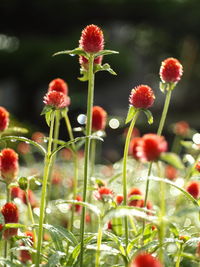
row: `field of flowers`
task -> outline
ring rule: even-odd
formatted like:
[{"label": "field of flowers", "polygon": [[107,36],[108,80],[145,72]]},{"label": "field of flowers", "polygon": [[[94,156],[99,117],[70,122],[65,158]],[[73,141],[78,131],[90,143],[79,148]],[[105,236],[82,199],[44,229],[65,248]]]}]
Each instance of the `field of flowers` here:
[{"label": "field of flowers", "polygon": [[[99,71],[106,71],[113,75],[117,74],[106,61],[106,55],[117,56],[118,52],[104,49],[104,38],[102,30],[97,26],[92,24],[85,27],[81,34],[78,48],[57,52],[53,56],[78,56],[80,65],[80,81],[88,84],[87,108],[86,115],[80,118],[82,127],[73,128],[67,114],[70,107],[70,93],[67,83],[61,78],[52,79],[47,88],[47,92],[43,99],[44,107],[41,113],[42,118],[49,128],[48,137],[39,131],[29,136],[28,129],[10,126],[9,111],[4,106],[0,106],[0,139],[1,149],[0,158],[1,176],[0,251],[0,266],[16,267],[20,266],[45,267],[62,266],[97,267],[101,266],[124,267],[180,267],[200,267],[200,142],[200,134],[185,121],[174,122],[171,128],[173,142],[171,147],[162,134],[174,89],[179,90],[178,82],[183,78],[183,65],[174,57],[163,59],[160,68],[160,89],[165,96],[163,111],[160,115],[157,133],[148,133],[148,124],[153,124],[153,115],[149,109],[153,106],[156,96],[153,89],[148,85],[141,84],[134,87],[127,98],[127,116],[124,120],[124,150],[121,160],[112,164],[97,164],[96,157],[100,145],[106,137],[107,113],[102,107],[93,105],[94,99],[95,77]],[[146,133],[141,137],[137,124],[142,113],[146,115]],[[64,124],[66,128],[66,140],[60,140],[59,130]]]}]

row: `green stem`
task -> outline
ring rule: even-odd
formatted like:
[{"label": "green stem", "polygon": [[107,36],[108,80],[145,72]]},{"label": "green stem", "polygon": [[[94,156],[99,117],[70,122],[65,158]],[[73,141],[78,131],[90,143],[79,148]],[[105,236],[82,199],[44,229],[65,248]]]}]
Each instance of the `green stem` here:
[{"label": "green stem", "polygon": [[[123,204],[126,205],[127,205],[127,162],[128,154],[130,143],[132,132],[137,119],[139,114],[139,110],[137,110],[133,118],[129,127],[127,135],[124,149],[123,162],[123,166],[122,175],[123,179],[122,184],[123,182],[123,198],[124,196]],[[128,229],[128,220],[127,215],[124,219],[125,227],[125,234],[126,248],[128,245],[129,236]]]},{"label": "green stem", "polygon": [[174,153],[179,154],[181,149],[181,147],[180,143],[182,138],[180,137],[182,136],[176,135],[173,142],[171,151]]},{"label": "green stem", "polygon": [[[53,173],[54,165],[56,158],[57,154],[56,154],[52,157],[51,164],[49,172],[49,179],[50,181],[47,186],[47,193],[46,202],[46,206],[48,206],[48,203],[50,199],[52,187],[51,188]],[[53,138],[55,141],[58,140],[59,136],[60,122],[60,110],[56,110],[55,113],[55,124]],[[53,152],[57,147],[58,146],[57,142],[53,142],[52,148]],[[47,218],[46,210],[45,213],[45,222]]]},{"label": "green stem", "polygon": [[46,200],[47,186],[49,174],[50,166],[51,162],[50,160],[52,144],[53,135],[54,123],[55,118],[55,114],[56,113],[52,112],[51,119],[50,130],[49,137],[49,141],[47,151],[47,153],[45,157],[45,163],[43,179],[42,191],[41,198],[40,212],[39,223],[39,228],[38,239],[37,248],[36,267],[39,267],[40,263],[40,257],[42,245],[43,233],[43,225],[45,212],[46,206]]},{"label": "green stem", "polygon": [[[32,225],[35,225],[35,223],[34,219],[31,205],[28,197],[28,193],[26,189],[25,192],[25,194],[27,206],[28,208],[28,212]],[[34,236],[33,248],[36,249],[37,239],[36,231],[37,230],[33,229],[33,238]],[[33,256],[32,254],[33,258],[33,263],[35,263],[35,255],[36,257],[35,252]]]},{"label": "green stem", "polygon": [[[94,93],[94,78],[93,67],[94,55],[91,54],[89,57],[88,81],[88,89],[87,110],[87,115],[86,132],[86,136],[90,136],[91,135],[92,117],[92,112]],[[86,200],[87,194],[87,185],[89,173],[90,147],[90,138],[86,138],[85,147],[84,169],[84,173],[83,194],[83,202],[87,201]],[[84,266],[83,265],[83,261],[84,243],[85,220],[85,207],[82,208],[81,221],[80,233],[81,241],[80,262],[80,267]]]},{"label": "green stem", "polygon": [[[91,155],[90,160],[91,164],[90,167],[91,165],[91,170],[90,177],[92,178],[94,174],[95,168],[96,152],[96,140],[94,139],[95,140],[91,140]],[[92,232],[93,230],[93,226],[95,226],[93,221],[94,217],[92,212],[90,215],[91,219],[90,225],[91,227]],[[92,201],[92,191],[90,191],[88,200],[90,204]],[[92,186],[92,181],[90,178],[90,186]]]},{"label": "green stem", "polygon": [[183,249],[183,245],[181,243],[180,245],[180,249],[179,250],[177,259],[175,267],[180,267],[181,258]]},{"label": "green stem", "polygon": [[97,242],[97,249],[96,254],[95,267],[99,267],[100,259],[100,251],[101,247],[102,233],[101,223],[99,223],[98,231]]},{"label": "green stem", "polygon": [[[78,158],[75,143],[72,143],[73,153],[74,169],[73,186],[73,199],[76,200],[77,193],[78,177]],[[70,121],[67,112],[64,117],[70,140],[70,141],[74,140],[74,137]],[[73,231],[74,214],[75,210],[75,205],[72,205],[72,212],[70,226],[70,230]]]}]

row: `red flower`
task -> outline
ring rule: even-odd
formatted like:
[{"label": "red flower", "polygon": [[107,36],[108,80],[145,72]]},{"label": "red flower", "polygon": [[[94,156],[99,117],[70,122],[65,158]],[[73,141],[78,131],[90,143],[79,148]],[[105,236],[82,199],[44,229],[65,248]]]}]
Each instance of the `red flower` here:
[{"label": "red flower", "polygon": [[45,135],[43,133],[39,132],[34,132],[32,135],[31,139],[36,142],[40,144],[44,142],[44,139]]},{"label": "red flower", "polygon": [[[137,188],[132,188],[128,195],[128,198],[130,198],[134,196],[135,195],[142,195],[142,192]],[[130,206],[138,206],[139,205],[140,207],[140,200],[134,199],[136,200],[132,199],[134,200],[130,200],[128,204]]]},{"label": "red flower", "polygon": [[12,182],[16,177],[18,173],[19,166],[18,165],[18,155],[13,149],[7,148],[5,150],[4,148],[1,152],[0,159],[1,157],[1,174],[4,180],[8,183]]},{"label": "red flower", "polygon": [[120,205],[123,201],[124,198],[123,195],[117,195],[116,197],[116,201],[117,205]]},{"label": "red flower", "polygon": [[[18,223],[19,219],[19,214],[17,206],[13,203],[7,203],[2,207],[1,212],[3,214],[4,218],[5,224],[10,223]],[[6,229],[3,234],[4,238],[4,239],[8,239],[13,236],[18,234],[17,233],[18,229],[16,228],[9,228],[11,229]]]},{"label": "red flower", "polygon": [[60,155],[63,160],[71,160],[72,156],[72,153],[70,149],[66,148],[65,148],[60,151]]},{"label": "red flower", "polygon": [[190,128],[189,124],[185,121],[180,121],[176,123],[175,124],[173,128],[173,130],[176,135],[185,136],[187,135],[190,129]]},{"label": "red flower", "polygon": [[199,160],[195,167],[198,172],[200,172],[200,160]]},{"label": "red flower", "polygon": [[[88,70],[89,66],[89,62],[88,59],[83,56],[79,56],[79,62],[81,66],[82,67],[86,70]],[[94,61],[94,65],[98,65],[99,64],[101,65],[103,57],[104,56],[99,56],[95,58]]]},{"label": "red flower", "polygon": [[80,46],[85,52],[92,53],[96,53],[104,49],[104,38],[102,30],[97,26],[92,24],[84,28],[82,32],[81,38],[79,42]]},{"label": "red flower", "polygon": [[131,265],[131,267],[162,267],[162,265],[157,258],[154,257],[150,254],[146,253],[142,253],[138,255],[137,255],[133,261]]},{"label": "red flower", "polygon": [[186,191],[192,195],[195,199],[198,199],[200,196],[200,183],[195,181],[191,181],[186,188]]},{"label": "red flower", "polygon": [[49,86],[48,91],[55,91],[60,92],[66,95],[68,94],[68,86],[66,82],[62,79],[61,78],[57,78],[53,80],[49,83]]},{"label": "red flower", "polygon": [[17,147],[18,154],[19,153],[21,154],[24,155],[30,152],[30,145],[28,143],[24,142],[20,142]]},{"label": "red flower", "polygon": [[156,134],[153,134],[149,133],[151,134],[146,134],[141,138],[144,139],[140,143],[137,149],[138,151],[137,156],[143,161],[154,161],[158,159],[161,153],[167,151],[167,143],[164,137]]},{"label": "red flower", "polygon": [[67,107],[70,105],[70,98],[66,95],[60,92],[56,91],[50,91],[44,96],[44,100],[43,102],[47,105],[51,106],[55,108],[60,109]]},{"label": "red flower", "polygon": [[110,220],[107,225],[107,229],[110,230],[112,230],[112,224]]},{"label": "red flower", "polygon": [[183,68],[179,61],[177,59],[173,58],[166,58],[161,64],[160,73],[160,77],[162,81],[162,82],[169,83],[175,83],[179,81],[180,80],[183,73]]},{"label": "red flower", "polygon": [[140,144],[143,140],[141,137],[137,137],[132,139],[130,145],[130,147],[129,151],[130,149],[130,154],[137,160],[141,159],[140,158],[140,152],[138,155],[138,148]]},{"label": "red flower", "polygon": [[152,90],[149,86],[145,85],[140,85],[132,89],[131,94],[129,98],[129,103],[136,108],[142,108],[146,109],[152,106],[154,102],[155,98],[154,94]]},{"label": "red flower", "polygon": [[9,114],[7,110],[3,107],[0,106],[0,131],[2,131],[6,130],[9,124]]},{"label": "red flower", "polygon": [[94,106],[92,112],[92,127],[93,131],[104,130],[106,125],[107,114],[105,110],[102,107],[98,106]]},{"label": "red flower", "polygon": [[12,187],[11,190],[11,195],[12,199],[17,198],[21,199],[22,200],[24,193],[24,191],[19,187]]},{"label": "red flower", "polygon": [[[81,205],[76,204],[75,207],[75,211],[79,213],[81,211],[82,207]],[[77,195],[76,198],[77,201],[82,201],[82,197],[79,195]]]},{"label": "red flower", "polygon": [[100,187],[96,193],[95,191],[95,196],[97,200],[104,201],[106,201],[113,198],[113,191],[110,189],[106,187]]},{"label": "red flower", "polygon": [[170,165],[167,165],[165,168],[165,175],[168,179],[172,180],[176,179],[177,175],[177,169]]},{"label": "red flower", "polygon": [[[28,250],[20,250],[20,258],[21,262],[26,263],[28,261],[32,260],[32,258]],[[29,240],[30,246],[33,246],[34,241],[34,237],[32,232],[28,231],[26,231],[25,234],[28,238],[29,236]],[[22,245],[23,246],[27,245],[23,242]]]}]

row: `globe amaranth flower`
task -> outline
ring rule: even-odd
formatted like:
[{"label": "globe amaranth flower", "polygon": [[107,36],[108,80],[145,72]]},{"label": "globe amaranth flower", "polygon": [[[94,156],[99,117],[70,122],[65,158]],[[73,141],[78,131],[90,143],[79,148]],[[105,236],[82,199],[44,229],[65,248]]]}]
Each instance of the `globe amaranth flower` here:
[{"label": "globe amaranth flower", "polygon": [[42,144],[44,141],[45,135],[41,132],[34,132],[31,137],[32,140],[40,144]]},{"label": "globe amaranth flower", "polygon": [[26,154],[30,153],[30,145],[28,143],[24,142],[20,142],[17,147],[18,154],[19,153],[23,155],[27,155]]},{"label": "globe amaranth flower", "polygon": [[196,199],[198,199],[200,196],[200,183],[196,181],[192,181],[187,185],[186,190],[186,191],[190,194]]},{"label": "globe amaranth flower", "polygon": [[66,95],[68,94],[68,86],[66,82],[62,79],[61,78],[57,78],[53,80],[49,83],[49,86],[48,91],[55,91],[60,92]]},{"label": "globe amaranth flower", "polygon": [[142,192],[137,188],[132,188],[128,195],[129,200],[128,201],[128,205],[131,206],[138,206],[140,201],[139,199],[134,199],[130,200],[131,197],[136,196],[142,196]]},{"label": "globe amaranth flower", "polygon": [[[75,206],[75,210],[77,213],[81,212],[82,208],[82,206],[77,204]],[[76,198],[77,201],[82,201],[82,197],[79,195],[77,195]]]},{"label": "globe amaranth flower", "polygon": [[[20,261],[24,263],[28,262],[26,261],[31,261],[32,259],[30,252],[27,250],[20,250]],[[34,243],[35,242],[33,233],[29,231],[26,231],[25,234],[26,237],[28,237],[28,243],[30,247],[32,247]],[[23,246],[27,246],[26,245],[23,241],[21,245]]]},{"label": "globe amaranth flower", "polygon": [[199,160],[196,165],[195,168],[199,173],[200,171],[200,160]]},{"label": "globe amaranth flower", "polygon": [[44,96],[44,100],[43,102],[47,105],[57,109],[61,109],[69,106],[70,104],[70,98],[66,95],[60,92],[56,91],[50,91]]},{"label": "globe amaranth flower", "polygon": [[9,124],[9,113],[5,108],[0,106],[0,131],[2,131],[6,130]]},{"label": "globe amaranth flower", "polygon": [[99,52],[104,49],[104,38],[102,30],[97,26],[92,24],[87,26],[83,29],[79,43],[80,46],[85,52],[90,53],[95,53]]},{"label": "globe amaranth flower", "polygon": [[183,68],[181,64],[177,59],[173,58],[167,58],[161,63],[160,72],[160,77],[162,81],[162,82],[167,83],[176,83],[180,80],[183,73]]},{"label": "globe amaranth flower", "polygon": [[121,205],[124,199],[123,195],[117,195],[115,199],[117,205]]},{"label": "globe amaranth flower", "polygon": [[155,98],[155,96],[152,89],[149,86],[145,85],[140,85],[132,89],[129,99],[129,103],[136,108],[142,108],[146,109],[152,106],[154,102]]},{"label": "globe amaranth flower", "polygon": [[161,267],[163,266],[158,259],[151,255],[152,254],[144,253],[140,253],[142,254],[138,254],[133,260],[130,266],[131,267]]},{"label": "globe amaranth flower", "polygon": [[2,150],[0,155],[1,165],[1,173],[2,177],[5,181],[5,182],[9,184],[10,183],[15,179],[18,173],[19,168],[18,161],[18,155],[14,150],[9,148],[6,148]]},{"label": "globe amaranth flower", "polygon": [[163,136],[160,136],[156,134],[151,134],[151,133],[149,134],[145,134],[142,138],[142,142],[141,140],[139,144],[138,143],[137,152],[138,150],[137,155],[141,161],[154,161],[158,160],[161,154],[162,153],[167,151],[167,146],[168,148],[167,142]]},{"label": "globe amaranth flower", "polygon": [[98,106],[94,106],[92,110],[92,129],[93,131],[104,130],[106,125],[107,114],[105,110],[102,107]]},{"label": "globe amaranth flower", "polygon": [[136,137],[132,139],[130,143],[129,154],[133,156],[136,160],[139,160],[140,158],[140,152],[138,155],[138,148],[140,144],[140,142],[144,141],[143,140],[142,137]]},{"label": "globe amaranth flower", "polygon": [[111,199],[113,199],[113,191],[110,189],[106,187],[100,187],[97,192],[94,192],[94,195],[97,200],[103,201],[107,201]]},{"label": "globe amaranth flower", "polygon": [[170,165],[166,165],[165,170],[165,174],[166,178],[167,178],[171,180],[175,180],[177,177],[177,169],[174,167]]},{"label": "globe amaranth flower", "polygon": [[189,124],[185,121],[180,121],[176,123],[173,126],[173,130],[174,134],[185,137],[189,133],[190,129],[190,128]]},{"label": "globe amaranth flower", "polygon": [[[81,66],[82,67],[86,70],[90,69],[89,68],[89,62],[87,58],[83,56],[79,56],[79,62]],[[95,58],[94,61],[94,66],[96,65],[100,65],[102,64],[103,56],[99,56]]]},{"label": "globe amaranth flower", "polygon": [[[2,207],[1,212],[4,217],[5,224],[10,223],[18,223],[19,219],[19,212],[17,206],[13,203],[9,202],[11,203],[7,203]],[[4,231],[3,234],[4,239],[8,239],[13,236],[17,235],[18,229],[16,228],[9,228]]]}]

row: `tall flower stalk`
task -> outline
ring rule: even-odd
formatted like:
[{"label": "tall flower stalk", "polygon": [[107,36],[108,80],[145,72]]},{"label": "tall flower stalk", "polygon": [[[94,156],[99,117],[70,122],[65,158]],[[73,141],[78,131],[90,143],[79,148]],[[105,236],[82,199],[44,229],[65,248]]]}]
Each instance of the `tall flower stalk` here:
[{"label": "tall flower stalk", "polygon": [[[126,123],[130,122],[131,121],[130,127],[129,127],[125,143],[123,159],[122,181],[123,187],[123,204],[127,206],[127,161],[130,143],[132,132],[134,127],[140,111],[144,111],[147,116],[150,123],[152,123],[152,118],[151,113],[146,109],[153,105],[155,97],[152,90],[149,86],[145,85],[141,85],[139,86],[134,88],[131,92],[130,99],[129,97],[130,106],[126,121]],[[126,217],[124,218],[125,232],[125,238],[126,248],[128,245],[129,240],[128,225],[128,218]]]},{"label": "tall flower stalk", "polygon": [[[162,62],[160,70],[160,77],[162,81],[160,84],[160,89],[164,94],[166,90],[167,92],[165,102],[162,114],[157,132],[157,135],[161,135],[163,130],[168,110],[170,102],[172,91],[175,87],[177,83],[181,78],[183,71],[182,65],[180,63],[177,59],[173,58],[168,58]],[[160,243],[161,247],[160,252],[160,258],[163,262],[163,255],[162,246],[164,238],[165,233],[165,229],[164,223],[162,218],[165,216],[165,187],[162,183],[161,181],[161,201],[160,222]],[[153,162],[152,160],[149,164],[148,176],[147,177],[145,195],[145,202],[144,206],[146,207],[148,198],[149,186],[149,182],[150,184],[149,178],[151,174]],[[143,231],[144,229],[144,225],[145,221],[143,221]]]}]

